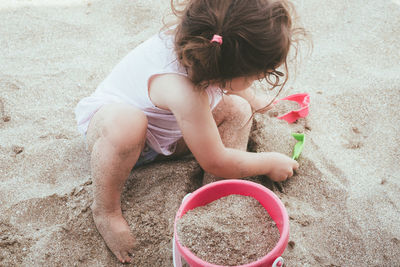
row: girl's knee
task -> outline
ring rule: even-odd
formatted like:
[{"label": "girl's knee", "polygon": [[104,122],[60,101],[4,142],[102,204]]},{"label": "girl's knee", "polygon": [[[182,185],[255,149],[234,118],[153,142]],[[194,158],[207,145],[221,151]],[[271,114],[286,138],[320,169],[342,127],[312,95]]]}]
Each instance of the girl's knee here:
[{"label": "girl's knee", "polygon": [[231,107],[230,109],[230,113],[239,120],[244,121],[242,120],[247,121],[252,115],[252,110],[250,105],[247,100],[239,96],[234,95],[230,95],[230,103]]},{"label": "girl's knee", "polygon": [[87,134],[88,145],[90,151],[95,143],[100,139],[107,142],[117,150],[126,151],[130,151],[133,147],[143,146],[145,141],[147,128],[147,118],[145,114],[137,108],[123,104],[112,104],[104,107],[99,110],[92,119]]}]

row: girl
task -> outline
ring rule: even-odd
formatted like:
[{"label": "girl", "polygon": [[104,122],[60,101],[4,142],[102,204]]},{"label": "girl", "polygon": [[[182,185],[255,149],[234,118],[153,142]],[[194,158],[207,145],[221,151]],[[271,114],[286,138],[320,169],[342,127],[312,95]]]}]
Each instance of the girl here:
[{"label": "girl", "polygon": [[158,155],[173,156],[182,154],[187,146],[206,173],[225,178],[238,178],[257,175],[268,175],[272,180],[281,181],[290,177],[298,166],[297,162],[282,154],[271,152],[257,153],[245,152],[252,123],[248,123],[254,110],[266,111],[268,102],[255,96],[249,88],[255,80],[266,79],[275,88],[283,74],[276,69],[281,66],[287,71],[287,55],[297,29],[292,25],[291,6],[286,0],[186,0],[184,9],[179,11],[171,4],[179,20],[176,26],[155,36],[138,46],[119,63],[91,96],[81,100],[75,108],[79,131],[86,135],[87,144],[91,155],[91,169],[94,186],[94,202],[91,206],[96,226],[110,249],[121,262],[131,262],[129,255],[134,246],[135,241],[123,216],[120,205],[120,195],[126,179],[133,167],[155,160]]}]

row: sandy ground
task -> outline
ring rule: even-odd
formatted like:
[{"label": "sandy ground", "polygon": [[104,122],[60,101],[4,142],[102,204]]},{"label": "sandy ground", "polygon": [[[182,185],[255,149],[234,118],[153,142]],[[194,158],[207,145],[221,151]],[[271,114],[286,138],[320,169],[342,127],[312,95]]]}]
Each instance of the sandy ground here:
[{"label": "sandy ground", "polygon": [[[400,130],[399,126],[400,78],[400,1],[342,0],[335,1],[297,0],[298,11],[305,26],[313,35],[314,47],[312,55],[303,59],[297,70],[296,78],[291,80],[282,96],[300,92],[310,92],[312,104],[310,116],[291,126],[268,114],[256,116],[249,148],[255,151],[278,151],[289,154],[294,143],[291,132],[304,132],[307,136],[306,145],[299,161],[301,167],[296,176],[282,184],[273,184],[263,177],[250,178],[271,187],[286,205],[290,218],[290,243],[283,256],[288,266],[400,266]],[[158,31],[169,1],[159,0],[122,1],[34,0],[1,0],[0,6],[0,266],[119,266],[96,230],[88,207],[92,201],[89,159],[82,138],[76,130],[73,109],[81,98],[91,93],[116,63],[134,47]],[[171,243],[173,220],[182,197],[200,186],[202,171],[194,160],[186,159],[174,162],[158,163],[134,171],[127,183],[123,197],[123,211],[139,243],[132,266],[172,266]]]}]

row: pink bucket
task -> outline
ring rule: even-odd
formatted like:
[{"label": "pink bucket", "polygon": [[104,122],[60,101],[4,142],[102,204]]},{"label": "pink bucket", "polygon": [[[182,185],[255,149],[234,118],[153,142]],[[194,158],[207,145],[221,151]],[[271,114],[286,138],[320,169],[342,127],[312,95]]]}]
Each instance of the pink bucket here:
[{"label": "pink bucket", "polygon": [[175,217],[174,230],[174,264],[176,267],[181,266],[180,262],[177,265],[177,259],[179,262],[181,255],[191,267],[219,267],[219,265],[208,263],[199,258],[186,248],[181,245],[177,233],[177,221],[188,211],[200,206],[203,206],[213,201],[225,196],[236,194],[253,197],[264,207],[275,222],[280,233],[280,238],[274,249],[265,256],[254,262],[244,265],[239,265],[243,267],[274,266],[283,266],[283,260],[280,256],[282,255],[287,245],[289,237],[289,222],[286,210],[279,198],[269,189],[259,184],[253,182],[242,180],[225,180],[209,184],[200,188],[189,195],[184,199]]}]

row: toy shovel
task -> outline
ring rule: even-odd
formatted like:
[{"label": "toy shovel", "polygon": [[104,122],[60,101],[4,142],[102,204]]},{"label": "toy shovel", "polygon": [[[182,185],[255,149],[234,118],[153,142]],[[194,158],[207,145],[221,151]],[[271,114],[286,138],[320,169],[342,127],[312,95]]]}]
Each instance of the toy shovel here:
[{"label": "toy shovel", "polygon": [[292,159],[297,160],[299,157],[302,151],[304,145],[305,139],[305,134],[301,133],[292,133],[292,135],[298,142],[295,144],[293,152]]},{"label": "toy shovel", "polygon": [[297,94],[291,95],[281,99],[275,101],[274,104],[278,103],[279,101],[286,100],[297,102],[300,106],[301,108],[297,110],[291,111],[279,117],[278,118],[278,119],[282,119],[287,121],[288,123],[292,123],[296,121],[297,119],[306,117],[308,115],[309,111],[310,98],[308,93],[300,93],[302,94]]}]

